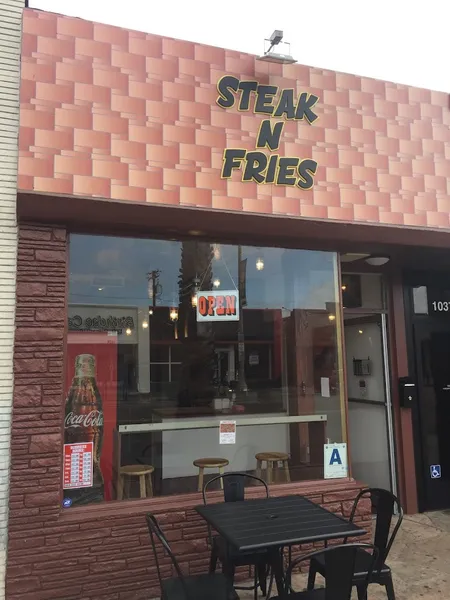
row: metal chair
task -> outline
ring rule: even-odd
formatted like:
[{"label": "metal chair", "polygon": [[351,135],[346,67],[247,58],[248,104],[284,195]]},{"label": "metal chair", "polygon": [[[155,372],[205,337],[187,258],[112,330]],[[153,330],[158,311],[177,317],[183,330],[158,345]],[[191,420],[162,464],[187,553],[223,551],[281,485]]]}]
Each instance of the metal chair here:
[{"label": "metal chair", "polygon": [[[353,544],[344,544],[337,546],[332,546],[324,550],[314,552],[298,558],[291,563],[286,573],[284,594],[280,597],[272,598],[272,600],[281,600],[285,598],[292,600],[350,600],[353,584],[353,579],[356,559],[359,552],[364,552],[368,558],[369,569],[365,581],[360,584],[366,591],[371,574],[378,556],[378,550],[375,545],[362,543]],[[326,567],[325,588],[296,592],[292,588],[292,571],[301,563],[308,560],[315,561],[318,557],[322,558]]]},{"label": "metal chair", "polygon": [[[233,583],[236,568],[242,566],[254,567],[254,585],[250,587],[243,587],[235,586],[235,589],[246,590],[254,590],[254,598],[257,598],[258,586],[266,597],[268,568],[267,563],[267,551],[240,552],[236,551],[219,535],[213,536],[210,528],[208,525],[208,537],[211,548],[210,573],[214,573],[219,559],[221,563],[223,571]],[[224,498],[225,502],[245,501],[245,480],[264,486],[266,497],[270,497],[268,487],[264,480],[256,476],[244,473],[226,473],[217,476],[208,481],[203,488],[203,503],[207,505],[207,489],[219,479],[223,485]]]},{"label": "metal chair", "polygon": [[[403,510],[397,497],[388,490],[377,488],[367,488],[362,490],[355,499],[350,518],[350,523],[354,519],[360,500],[365,497],[370,497],[376,510],[376,521],[374,539],[374,544],[378,550],[378,557],[369,583],[376,583],[385,587],[388,600],[395,600],[395,595],[391,570],[385,562],[392,546],[403,519]],[[367,575],[369,563],[367,553],[360,551],[357,555],[353,584],[357,589],[359,600],[367,600],[367,590],[363,584]],[[313,590],[317,572],[326,577],[326,567],[320,556],[311,561],[308,579],[308,589]],[[396,508],[398,513],[398,519],[391,535],[390,532],[392,519]],[[344,543],[348,542],[346,537]]]},{"label": "metal chair", "polygon": [[[238,597],[231,583],[224,574],[208,574],[185,577],[183,574],[166,538],[159,525],[156,518],[153,514],[147,513],[146,519],[150,535],[161,592],[161,600],[238,600]],[[159,541],[163,549],[169,556],[177,576],[163,580],[162,578],[160,564],[156,544],[157,539]]]}]

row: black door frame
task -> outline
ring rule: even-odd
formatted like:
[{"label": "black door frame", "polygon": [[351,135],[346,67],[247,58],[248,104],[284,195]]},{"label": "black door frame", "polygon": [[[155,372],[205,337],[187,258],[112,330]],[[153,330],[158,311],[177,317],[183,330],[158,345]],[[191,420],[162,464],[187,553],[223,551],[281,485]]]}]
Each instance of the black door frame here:
[{"label": "black door frame", "polygon": [[[419,322],[431,318],[427,315],[418,315],[414,314],[413,293],[413,287],[420,286],[436,286],[436,281],[439,280],[439,286],[450,290],[450,272],[408,271],[403,273],[403,284],[406,330],[406,340],[408,367],[409,375],[418,383],[418,370],[414,339],[414,325]],[[419,512],[427,511],[426,498],[426,487],[425,450],[423,446],[421,423],[421,406],[418,398],[412,407],[413,440],[416,476],[418,503]],[[418,388],[417,393],[419,399],[420,392]]]}]

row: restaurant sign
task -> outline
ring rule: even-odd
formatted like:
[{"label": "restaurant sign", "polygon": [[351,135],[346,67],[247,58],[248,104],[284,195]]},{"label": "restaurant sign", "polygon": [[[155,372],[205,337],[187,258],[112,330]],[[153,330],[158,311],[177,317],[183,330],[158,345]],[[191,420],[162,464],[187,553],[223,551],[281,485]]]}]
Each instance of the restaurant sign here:
[{"label": "restaurant sign", "polygon": [[80,315],[77,314],[69,317],[68,321],[69,331],[116,331],[120,333],[124,330],[129,329],[134,330],[134,321],[132,316],[98,315],[84,318]]},{"label": "restaurant sign", "polygon": [[231,291],[208,291],[198,292],[197,299],[197,322],[222,321],[239,321],[239,294],[237,290]]},{"label": "restaurant sign", "polygon": [[[221,178],[230,179],[234,170],[241,170],[243,182],[251,181],[261,184],[269,184],[295,186],[303,190],[312,189],[318,166],[317,162],[311,158],[283,157],[274,152],[279,149],[283,130],[286,121],[305,121],[311,125],[318,119],[318,115],[314,112],[314,108],[319,99],[316,95],[303,92],[296,98],[293,89],[281,89],[277,86],[260,84],[255,81],[240,80],[236,77],[227,75],[221,78],[217,84],[218,97],[216,102],[221,108],[228,109],[237,105],[237,111],[250,112],[251,98],[253,102],[253,113],[267,116],[262,120],[256,140],[256,149],[251,151],[240,148],[228,148],[224,150]],[[266,154],[265,149],[269,150],[273,154]]]}]

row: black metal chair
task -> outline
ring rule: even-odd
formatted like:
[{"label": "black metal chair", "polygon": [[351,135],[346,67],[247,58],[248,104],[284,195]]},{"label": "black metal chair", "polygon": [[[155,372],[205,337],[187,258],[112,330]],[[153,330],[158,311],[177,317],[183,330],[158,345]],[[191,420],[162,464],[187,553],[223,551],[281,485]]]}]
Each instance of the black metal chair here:
[{"label": "black metal chair", "polygon": [[[208,574],[185,577],[182,572],[166,538],[159,525],[155,516],[148,512],[146,519],[150,535],[161,592],[161,600],[238,600],[238,597],[231,583],[224,574]],[[157,539],[164,550],[170,558],[174,569],[177,576],[167,579],[162,579],[160,564],[156,544]]]},{"label": "black metal chair", "polygon": [[[250,587],[235,586],[235,589],[246,590],[254,590],[254,597],[257,598],[258,586],[265,597],[267,593],[267,578],[268,574],[267,551],[240,552],[234,549],[219,535],[212,535],[211,529],[208,525],[208,536],[211,549],[210,568],[211,573],[215,572],[218,560],[222,563],[222,572],[234,583],[235,568],[245,566],[254,567],[254,585]],[[262,485],[265,489],[266,497],[270,497],[268,487],[264,480],[256,476],[244,473],[225,473],[209,480],[203,487],[203,501],[206,506],[208,489],[218,480],[223,481],[224,502],[233,502],[245,500],[245,484],[247,480]]]},{"label": "black metal chair", "polygon": [[[385,587],[388,600],[395,600],[395,595],[391,570],[385,562],[387,558],[403,519],[403,510],[397,497],[388,490],[377,488],[367,488],[362,490],[355,499],[350,518],[350,523],[354,519],[360,500],[365,497],[370,497],[373,506],[376,510],[376,520],[374,538],[374,544],[378,550],[378,557],[369,583],[376,583]],[[364,587],[363,583],[367,575],[370,558],[365,552],[361,551],[357,555],[355,573],[353,579],[353,585],[357,588],[359,600],[367,600],[367,591]],[[326,577],[326,566],[320,556],[311,561],[308,580],[308,589],[313,590],[317,572]],[[390,530],[396,508],[398,513],[398,520],[391,534]],[[346,537],[344,543],[348,542]]]},{"label": "black metal chair", "polygon": [[[350,600],[352,591],[355,563],[359,552],[364,552],[369,559],[369,569],[365,581],[361,583],[361,589],[367,590],[371,574],[378,556],[378,550],[375,545],[362,543],[354,543],[334,546],[305,555],[296,559],[290,564],[285,577],[285,590],[283,596],[274,598],[271,600],[281,600],[285,598],[292,600]],[[301,563],[308,560],[315,561],[319,556],[323,559],[326,569],[325,587],[306,591],[296,592],[292,588],[292,571]]]}]

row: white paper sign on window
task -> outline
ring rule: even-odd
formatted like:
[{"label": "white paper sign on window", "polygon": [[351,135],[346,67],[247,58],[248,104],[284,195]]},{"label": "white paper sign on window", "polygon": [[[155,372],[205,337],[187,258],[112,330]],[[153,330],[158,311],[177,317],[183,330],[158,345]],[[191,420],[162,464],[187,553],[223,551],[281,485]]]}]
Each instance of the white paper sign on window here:
[{"label": "white paper sign on window", "polygon": [[197,322],[218,321],[239,321],[239,294],[236,289],[231,291],[202,291],[197,293]]},{"label": "white paper sign on window", "polygon": [[347,443],[341,443],[337,444],[324,444],[324,479],[339,478],[344,478],[348,477],[348,470],[347,447]]},{"label": "white paper sign on window", "polygon": [[220,421],[219,430],[219,444],[236,444],[236,421],[223,420],[225,421]]}]

